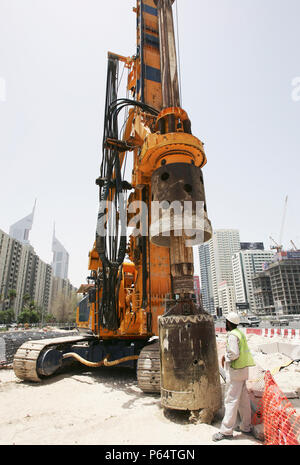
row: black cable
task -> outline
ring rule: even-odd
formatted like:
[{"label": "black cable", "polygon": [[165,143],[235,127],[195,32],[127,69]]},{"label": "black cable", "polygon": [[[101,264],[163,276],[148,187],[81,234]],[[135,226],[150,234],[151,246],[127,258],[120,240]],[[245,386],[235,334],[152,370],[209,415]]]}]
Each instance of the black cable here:
[{"label": "black cable", "polygon": [[[118,137],[118,128],[116,120],[112,126],[108,122],[109,108],[111,104],[117,98],[117,86],[118,60],[109,58],[108,63],[105,110],[104,121],[103,144],[103,154],[100,172],[103,183],[100,187],[99,197],[100,203],[97,230],[103,233],[105,229],[105,207],[106,203],[110,197],[112,185],[111,185],[113,170],[115,167],[116,177],[116,196],[120,189],[120,174],[118,168],[119,157],[117,151],[106,149],[105,142],[108,137]],[[103,327],[111,330],[115,330],[119,328],[118,307],[116,304],[116,287],[119,265],[116,261],[117,241],[117,237],[108,237],[104,234],[100,234],[96,233],[96,245],[102,264],[102,298],[99,306],[98,321]],[[109,248],[107,242],[107,241],[109,241]]]},{"label": "black cable", "polygon": [[[119,140],[118,116],[125,107],[134,106],[156,117],[159,112],[155,109],[141,102],[125,98],[117,99],[118,79],[118,59],[109,56],[108,62],[104,124],[102,147],[103,154],[100,170],[100,176],[102,180],[99,191],[99,209],[96,239],[97,250],[102,263],[102,297],[98,311],[98,322],[105,328],[112,330],[118,329],[120,324],[118,301],[118,296],[121,268],[126,253],[127,237],[126,209],[120,163],[119,152],[113,148],[108,148],[106,142],[108,138]],[[114,193],[113,204],[115,211],[106,212],[107,201],[112,199]]]}]

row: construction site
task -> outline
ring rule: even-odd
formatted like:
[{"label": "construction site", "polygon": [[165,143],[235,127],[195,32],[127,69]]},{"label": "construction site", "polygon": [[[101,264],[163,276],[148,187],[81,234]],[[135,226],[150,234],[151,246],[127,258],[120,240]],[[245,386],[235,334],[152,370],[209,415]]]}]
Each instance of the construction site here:
[{"label": "construction site", "polygon": [[[209,199],[205,187],[205,168],[209,161],[204,144],[193,131],[188,109],[182,107],[176,38],[173,12],[178,0],[136,0],[133,10],[136,21],[136,49],[130,57],[108,50],[101,162],[94,180],[97,191],[95,206],[96,228],[91,233],[91,243],[87,244],[88,268],[86,282],[80,284],[75,329],[67,330],[45,326],[40,329],[20,329],[16,327],[0,333],[0,445],[84,445],[121,446],[186,446],[187,452],[200,445],[242,445],[300,445],[300,328],[273,328],[243,327],[239,308],[224,314],[224,325],[218,325],[213,314],[206,311],[194,292],[194,248],[210,240],[214,230],[209,213]],[[234,383],[247,395],[251,420],[248,430],[242,428],[241,390],[234,400],[236,423],[231,433],[223,434],[224,416],[230,402],[227,392]],[[120,67],[128,73],[125,95],[120,93]],[[292,297],[281,312],[297,313],[299,309]],[[269,282],[278,282],[276,263],[269,266]],[[232,380],[227,373],[247,373],[247,379]],[[264,298],[259,281],[255,292],[264,306]],[[238,354],[232,354],[229,342],[234,338]],[[279,265],[289,272],[287,260]],[[282,291],[275,289],[276,303]],[[299,272],[298,260],[295,269]]]},{"label": "construction site", "polygon": [[[96,445],[111,446],[115,445],[128,446],[133,445],[144,446],[174,446],[213,445],[212,436],[219,429],[224,413],[223,401],[211,424],[189,422],[189,412],[166,409],[161,405],[160,393],[143,393],[138,386],[135,370],[128,368],[112,367],[90,368],[77,364],[56,375],[39,383],[25,382],[16,377],[12,367],[12,356],[4,363],[2,342],[0,378],[1,408],[0,437],[0,445]],[[244,329],[256,364],[251,370],[247,386],[250,393],[254,427],[254,434],[250,437],[238,432],[234,432],[234,438],[220,443],[224,445],[252,445],[261,446],[267,443],[285,445],[299,443],[300,425],[300,335],[287,334],[288,330],[273,329],[264,335],[258,328]],[[226,339],[226,332],[217,332],[218,360],[224,354]],[[268,412],[265,418],[259,415],[263,397],[269,395],[268,401]],[[265,391],[265,376],[268,371],[276,384],[270,386]],[[225,381],[220,376],[223,400],[225,389]],[[48,328],[43,337],[53,332],[55,328]]]}]

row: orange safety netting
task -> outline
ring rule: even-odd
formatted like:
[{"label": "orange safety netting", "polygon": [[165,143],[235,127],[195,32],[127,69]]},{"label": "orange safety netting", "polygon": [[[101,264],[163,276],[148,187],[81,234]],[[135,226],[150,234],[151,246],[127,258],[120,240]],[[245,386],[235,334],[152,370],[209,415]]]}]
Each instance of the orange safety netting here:
[{"label": "orange safety netting", "polygon": [[256,412],[253,419],[253,424],[264,423],[264,445],[300,445],[300,415],[297,415],[296,411],[285,395],[281,391],[269,371],[267,371],[264,378],[265,384],[264,393],[262,398],[258,404]]}]

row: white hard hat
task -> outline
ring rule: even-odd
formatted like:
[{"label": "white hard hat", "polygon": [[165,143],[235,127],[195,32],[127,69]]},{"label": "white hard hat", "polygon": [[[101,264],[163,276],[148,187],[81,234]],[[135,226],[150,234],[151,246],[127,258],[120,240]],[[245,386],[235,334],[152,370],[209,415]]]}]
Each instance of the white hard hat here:
[{"label": "white hard hat", "polygon": [[239,315],[235,312],[231,312],[224,317],[230,322],[236,325],[238,325],[240,323],[240,319]]}]

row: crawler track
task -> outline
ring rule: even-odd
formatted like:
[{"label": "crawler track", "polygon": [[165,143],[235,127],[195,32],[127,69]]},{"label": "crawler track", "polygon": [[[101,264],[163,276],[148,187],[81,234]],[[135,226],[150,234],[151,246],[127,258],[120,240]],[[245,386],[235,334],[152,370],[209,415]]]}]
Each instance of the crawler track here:
[{"label": "crawler track", "polygon": [[143,348],[140,354],[137,365],[137,375],[138,385],[141,390],[145,392],[154,393],[160,393],[160,355],[159,342],[147,345]]},{"label": "crawler track", "polygon": [[42,378],[39,375],[37,371],[37,362],[41,353],[52,346],[58,347],[61,349],[65,346],[89,339],[85,336],[68,336],[64,337],[57,337],[57,338],[29,341],[25,342],[16,352],[13,363],[13,368],[16,376],[22,380],[40,382]]}]

